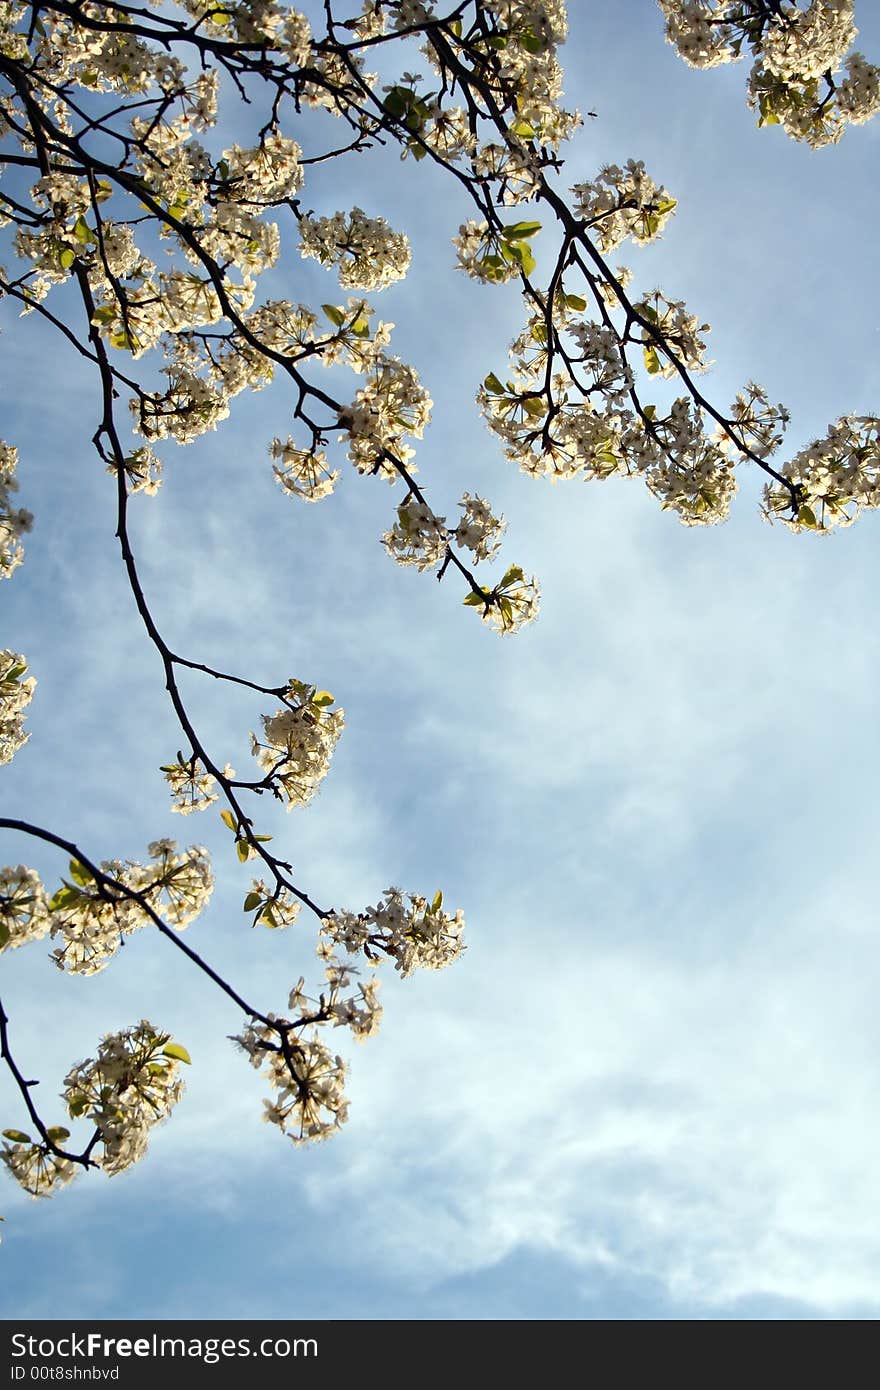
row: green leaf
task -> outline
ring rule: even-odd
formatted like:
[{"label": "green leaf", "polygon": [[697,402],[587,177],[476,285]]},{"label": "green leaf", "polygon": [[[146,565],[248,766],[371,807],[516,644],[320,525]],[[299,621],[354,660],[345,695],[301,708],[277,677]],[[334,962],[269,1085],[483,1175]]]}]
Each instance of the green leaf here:
[{"label": "green leaf", "polygon": [[70,1132],[65,1126],[53,1126],[47,1129],[47,1135],[50,1141],[56,1144],[70,1137]]},{"label": "green leaf", "polygon": [[59,257],[59,263],[63,269],[68,269],[72,267],[76,258],[76,254],[71,247],[64,247],[61,251]]},{"label": "green leaf", "polygon": [[104,202],[112,196],[113,192],[113,188],[110,182],[105,179],[98,179],[96,183],[95,198],[96,202]]},{"label": "green leaf", "polygon": [[503,384],[495,373],[490,373],[485,379],[483,384],[487,390],[494,394],[503,395],[505,391]]},{"label": "green leaf", "polygon": [[26,663],[17,663],[9,668],[5,675],[2,679],[6,682],[17,682],[22,675],[27,671],[28,667]]},{"label": "green leaf", "polygon": [[310,702],[312,704],[321,707],[325,707],[334,704],[334,697],[329,691],[320,690],[315,693]]},{"label": "green leaf", "polygon": [[113,306],[107,305],[102,305],[97,308],[91,319],[91,323],[96,326],[105,326],[114,321],[117,315],[117,311]]},{"label": "green leaf", "polygon": [[182,1062],[187,1064],[191,1064],[191,1058],[186,1048],[182,1045],[173,1041],[169,1041],[162,1050],[162,1055]]},{"label": "green leaf", "polygon": [[661,202],[656,205],[656,212],[661,215],[672,211],[677,205],[677,200],[672,198],[661,200]]},{"label": "green leaf", "polygon": [[501,244],[501,253],[507,261],[515,261],[521,268],[524,274],[528,275],[534,270],[536,262],[533,254],[527,243],[523,241],[515,241],[511,242],[504,240]]},{"label": "green leaf", "polygon": [[586,310],[587,306],[587,300],[578,295],[565,293],[563,296],[563,303],[569,308],[579,312]]},{"label": "green leaf", "polygon": [[262,843],[272,841],[273,835],[259,834],[252,837],[257,842]]},{"label": "green leaf", "polygon": [[81,1093],[75,1093],[68,1098],[67,1105],[68,1111],[72,1117],[77,1118],[83,1115],[89,1109],[89,1100],[87,1096]]},{"label": "green leaf", "polygon": [[542,228],[542,223],[538,221],[521,221],[514,224],[503,227],[504,238],[509,241],[514,240],[520,240],[524,238],[529,238],[537,233]]},{"label": "green leaf", "polygon": [[522,405],[526,413],[530,418],[535,419],[542,417],[545,413],[546,406],[542,398],[530,397],[522,401]]},{"label": "green leaf", "polygon": [[513,123],[510,128],[512,133],[522,139],[533,139],[536,133],[532,125],[526,120],[520,119]]},{"label": "green leaf", "polygon": [[798,515],[798,522],[803,525],[811,529],[819,529],[816,516],[812,508],[808,504],[804,504],[799,508]]},{"label": "green leaf", "polygon": [[500,255],[494,254],[489,254],[482,258],[480,264],[484,274],[487,274],[487,278],[495,280],[503,279],[506,269],[504,258]]},{"label": "green leaf", "polygon": [[260,893],[251,891],[246,897],[243,904],[243,909],[246,913],[252,911],[259,907],[263,901],[263,897]]},{"label": "green leaf", "polygon": [[227,809],[220,812],[220,818],[230,830],[235,831],[237,827],[236,821],[231,811]]},{"label": "green leaf", "polygon": [[533,56],[545,51],[547,46],[546,42],[527,28],[518,36],[522,47]]},{"label": "green leaf", "polygon": [[646,346],[643,351],[644,364],[649,374],[654,375],[658,374],[661,370],[661,363],[655,346]]},{"label": "green leaf", "polygon": [[89,227],[82,215],[80,215],[75,222],[73,231],[76,239],[79,243],[83,245],[96,243],[96,237]]},{"label": "green leaf", "polygon": [[244,839],[238,839],[236,842],[236,850],[239,861],[243,863],[249,859],[251,851],[251,847],[248,841]]},{"label": "green leaf", "polygon": [[273,929],[277,929],[280,925],[272,908],[269,904],[259,918],[259,922]]},{"label": "green leaf", "polygon": [[345,324],[346,317],[343,311],[336,306],[329,304],[322,304],[322,309],[330,321],[337,327],[341,327]]},{"label": "green leaf", "polygon": [[355,336],[361,339],[370,338],[369,320],[365,317],[360,315],[353,323],[350,330]]},{"label": "green leaf", "polygon": [[78,890],[67,884],[66,884],[56,892],[50,900],[48,904],[49,911],[52,912],[59,910],[79,901],[82,896]]},{"label": "green leaf", "polygon": [[94,882],[94,877],[90,870],[80,862],[75,859],[71,859],[69,866],[69,871],[74,882],[84,887],[88,886]]},{"label": "green leaf", "polygon": [[383,108],[392,118],[399,119],[409,108],[413,99],[413,94],[408,88],[394,87],[386,94],[383,104]]},{"label": "green leaf", "polygon": [[488,591],[483,590],[481,593],[469,592],[463,601],[464,606],[485,607],[490,597]]},{"label": "green leaf", "polygon": [[4,922],[0,920],[0,950],[4,949],[10,940],[11,938],[11,931],[8,925]]},{"label": "green leaf", "polygon": [[498,587],[500,589],[506,588],[514,583],[522,582],[524,578],[524,572],[520,566],[513,565],[509,567],[502,579]]},{"label": "green leaf", "polygon": [[4,1129],[2,1133],[4,1137],[16,1143],[31,1143],[32,1141],[29,1135],[17,1129]]},{"label": "green leaf", "polygon": [[431,912],[438,912],[442,906],[443,898],[442,890],[438,890],[433,899],[431,905]]}]

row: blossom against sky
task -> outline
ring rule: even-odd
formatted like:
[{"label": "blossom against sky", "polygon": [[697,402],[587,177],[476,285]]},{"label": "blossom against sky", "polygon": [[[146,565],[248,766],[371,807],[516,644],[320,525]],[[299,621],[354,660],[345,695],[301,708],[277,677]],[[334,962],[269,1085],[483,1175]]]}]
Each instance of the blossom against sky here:
[{"label": "blossom against sky", "polygon": [[[508,519],[506,546],[543,580],[541,618],[508,642],[483,629],[448,586],[391,565],[378,540],[396,521],[394,493],[353,475],[315,509],[281,496],[264,449],[287,432],[285,400],[277,391],[239,400],[228,424],[170,459],[162,492],[139,500],[134,525],[151,599],[181,649],[222,666],[231,654],[266,680],[297,674],[335,692],[347,715],[330,774],[309,809],[266,815],[266,826],[336,903],[358,908],[398,881],[466,908],[468,952],[448,973],[385,983],[382,1030],[353,1054],[348,1125],[326,1145],[298,1152],[259,1120],[264,1087],[226,1040],[242,1020],[141,932],[104,973],[82,981],[55,972],[39,945],[11,959],[15,1045],[52,1094],[104,1031],[153,1017],[193,1054],[184,1097],[135,1172],[104,1181],[98,1174],[37,1206],[6,1185],[3,1257],[17,1274],[4,1315],[498,1317],[874,1315],[877,1274],[875,936],[875,518],[825,541],[768,527],[758,516],[759,484],[746,482],[723,529],[681,528],[635,481],[539,483],[507,464],[471,401],[520,324],[515,287],[474,284],[454,272],[450,240],[467,214],[425,170],[390,158],[353,168],[342,199],[330,168],[316,185],[316,217],[356,204],[410,237],[413,268],[377,302],[436,403],[417,456],[434,510],[452,512],[465,487]],[[752,376],[791,411],[795,449],[843,413],[876,411],[875,126],[850,130],[838,147],[814,152],[755,124],[743,101],[744,67],[691,72],[662,40],[662,18],[650,0],[575,6],[564,58],[568,102],[598,113],[575,140],[562,178],[585,184],[604,163],[638,157],[678,201],[661,243],[630,256],[646,291],[657,281],[711,325],[707,390],[726,403]],[[46,389],[46,340],[31,322],[10,322],[0,343],[24,501],[37,516],[26,563],[5,590],[9,645],[24,650],[39,681],[28,719],[34,738],[4,773],[5,806],[63,830],[97,855],[136,854],[171,825],[162,773],[179,745],[155,660],[136,630],[112,542],[112,497],[90,451],[93,382],[80,364],[53,351],[53,384]],[[243,876],[214,809],[197,822],[213,854],[220,910],[190,928],[188,939],[251,992],[280,1008],[313,946],[299,924],[279,938],[242,925]],[[243,762],[260,711],[199,691],[212,744]],[[317,264],[292,257],[277,270],[318,302],[335,282]],[[65,866],[9,836],[3,862],[31,861],[49,876]],[[880,25],[858,11],[867,56],[880,54]],[[3,1117],[22,1122],[7,1084]]]}]

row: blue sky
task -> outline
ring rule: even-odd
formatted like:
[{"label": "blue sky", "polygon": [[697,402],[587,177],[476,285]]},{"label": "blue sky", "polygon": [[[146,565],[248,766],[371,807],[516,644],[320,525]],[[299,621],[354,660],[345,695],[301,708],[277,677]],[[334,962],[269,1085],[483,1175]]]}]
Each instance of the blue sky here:
[{"label": "blue sky", "polygon": [[[399,353],[418,367],[435,401],[434,420],[417,456],[432,505],[451,517],[464,487],[488,497],[509,519],[505,554],[542,578],[542,616],[514,640],[500,641],[462,607],[456,587],[395,568],[376,540],[393,519],[394,491],[350,473],[336,496],[311,509],[284,498],[272,481],[264,444],[288,427],[283,388],[238,401],[228,424],[192,448],[166,452],[166,482],[157,498],[135,498],[133,529],[149,603],[173,646],[194,658],[274,683],[292,674],[332,690],[346,710],[346,730],[315,804],[287,817],[266,806],[263,821],[318,899],[359,909],[395,882],[466,909],[469,951],[451,971],[384,984],[382,1032],[351,1055],[351,1121],[329,1144],[298,1152],[260,1121],[263,1084],[225,1039],[241,1025],[235,1010],[143,932],[96,978],[62,977],[38,945],[4,958],[3,992],[24,1071],[41,1075],[44,1106],[102,1033],[148,1017],[184,1041],[194,1057],[186,1096],[138,1169],[113,1180],[94,1175],[40,1204],[4,1184],[3,1317],[809,1318],[877,1316],[880,1297],[877,946],[876,518],[827,540],[793,536],[760,520],[758,479],[745,475],[731,521],[709,531],[682,528],[635,483],[540,485],[506,464],[471,403],[479,380],[501,367],[521,310],[514,287],[479,287],[453,271],[449,239],[468,212],[424,169],[388,156],[314,179],[305,202],[323,213],[357,203],[408,233],[415,251],[411,275],[376,301]],[[653,0],[573,4],[565,61],[568,101],[598,113],[572,144],[562,180],[589,179],[603,162],[639,157],[680,203],[661,245],[625,256],[645,290],[659,283],[712,325],[707,393],[724,406],[752,376],[792,410],[792,451],[846,412],[877,413],[877,124],[850,131],[839,147],[815,153],[755,124],[743,101],[746,66],[691,73],[666,44]],[[248,884],[216,815],[171,818],[159,767],[181,746],[154,654],[138,630],[115,550],[112,487],[90,451],[98,394],[84,367],[7,309],[0,353],[5,390],[1,436],[20,447],[21,500],[37,514],[25,565],[4,588],[4,644],[25,652],[38,679],[29,744],[3,772],[2,807],[75,838],[92,857],[137,856],[160,834],[210,845],[218,878],[213,904],[186,939],[265,1009],[282,1009],[290,985],[313,960],[309,921],[282,935],[252,933],[239,909]],[[198,726],[218,759],[247,767],[247,734],[266,703],[188,681]],[[316,302],[339,297],[329,276],[293,255],[274,272],[272,290]],[[57,876],[64,860],[5,835],[0,854]],[[880,54],[880,17],[863,2],[856,12],[867,57]],[[20,1101],[0,1077],[3,1125],[22,1125]]]}]

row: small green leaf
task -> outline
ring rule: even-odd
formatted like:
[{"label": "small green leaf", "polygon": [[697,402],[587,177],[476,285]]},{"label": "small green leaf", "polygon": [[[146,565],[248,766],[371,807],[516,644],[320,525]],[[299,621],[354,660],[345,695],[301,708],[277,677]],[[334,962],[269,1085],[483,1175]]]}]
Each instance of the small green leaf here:
[{"label": "small green leaf", "polygon": [[59,263],[63,269],[68,269],[72,267],[76,258],[76,254],[71,247],[64,247],[61,251],[59,257]]},{"label": "small green leaf", "polygon": [[112,196],[113,192],[112,186],[108,180],[104,179],[98,179],[96,183],[95,198],[96,202],[104,202]]},{"label": "small green leaf", "polygon": [[812,508],[808,504],[804,504],[799,508],[798,515],[798,522],[803,525],[811,529],[818,529],[818,522],[815,514]]},{"label": "small green leaf", "polygon": [[546,41],[535,34],[530,29],[526,29],[518,36],[522,47],[532,55],[536,55],[546,50],[547,45]]},{"label": "small green leaf", "polygon": [[102,305],[97,308],[91,319],[91,323],[96,326],[105,326],[113,321],[117,316],[117,311],[113,306],[107,305]]},{"label": "small green leaf", "polygon": [[529,397],[522,401],[523,408],[530,418],[536,419],[544,415],[546,407],[542,398]]},{"label": "small green leaf", "polygon": [[263,901],[263,897],[260,893],[251,891],[246,897],[243,904],[243,911],[248,912],[253,911],[259,907]]},{"label": "small green leaf", "polygon": [[506,240],[511,241],[519,240],[533,236],[541,229],[542,223],[538,221],[521,221],[514,224],[503,227],[504,236]]},{"label": "small green leaf", "polygon": [[502,579],[498,587],[500,589],[506,588],[514,583],[523,582],[524,576],[523,569],[519,566],[514,565],[509,567]]},{"label": "small green leaf", "polygon": [[77,241],[83,245],[96,243],[96,238],[81,214],[77,219],[74,225],[74,235]]},{"label": "small green leaf", "polygon": [[442,906],[443,898],[442,890],[438,890],[432,901],[431,908],[431,912],[438,912]]},{"label": "small green leaf", "polygon": [[70,885],[66,884],[56,892],[50,900],[48,904],[49,911],[52,912],[62,909],[79,901],[82,895],[74,888]]},{"label": "small green leaf", "polygon": [[472,591],[467,594],[463,601],[464,606],[485,607],[490,597],[488,591],[483,590],[480,594]]},{"label": "small green leaf", "polygon": [[4,1129],[2,1133],[4,1137],[16,1143],[31,1143],[32,1141],[29,1135],[17,1129]]},{"label": "small green leaf", "polygon": [[273,837],[270,835],[262,834],[254,835],[253,838],[256,842],[262,843],[271,841]]},{"label": "small green leaf", "polygon": [[399,119],[409,108],[413,99],[413,94],[408,88],[394,87],[386,94],[383,104],[383,108],[392,118]]},{"label": "small green leaf", "polygon": [[70,1137],[70,1132],[65,1126],[53,1126],[47,1129],[47,1135],[50,1141],[57,1144]]},{"label": "small green leaf", "polygon": [[259,922],[273,929],[277,929],[280,925],[271,906],[272,905],[268,905],[259,918]]},{"label": "small green leaf", "polygon": [[191,1057],[186,1048],[182,1045],[173,1041],[169,1041],[162,1049],[162,1055],[182,1062],[187,1064],[191,1064]]},{"label": "small green leaf", "polygon": [[322,308],[329,320],[337,327],[342,327],[345,322],[345,315],[343,311],[336,306],[329,304],[322,304]]},{"label": "small green leaf", "polygon": [[249,859],[251,851],[251,847],[247,840],[239,838],[236,842],[236,850],[239,861],[243,863]]},{"label": "small green leaf", "polygon": [[329,692],[324,690],[316,691],[310,702],[312,704],[321,707],[325,707],[334,704],[334,696]]},{"label": "small green leaf", "polygon": [[84,887],[94,883],[94,877],[90,870],[79,861],[72,859],[69,865],[69,871],[74,882]]},{"label": "small green leaf", "polygon": [[587,307],[587,300],[578,295],[577,294],[563,294],[563,299],[565,306],[578,312],[583,312]]},{"label": "small green leaf", "polygon": [[654,375],[658,374],[661,370],[661,363],[655,346],[646,346],[643,351],[644,364],[649,374]]},{"label": "small green leaf", "polygon": [[536,133],[532,125],[526,120],[520,119],[513,123],[510,128],[512,133],[522,139],[530,140],[534,138]]},{"label": "small green leaf", "polygon": [[235,831],[237,827],[236,821],[231,811],[227,809],[220,812],[221,819],[230,830]]},{"label": "small green leaf", "polygon": [[494,394],[503,395],[505,390],[503,384],[495,373],[490,373],[485,379],[483,384],[487,390]]},{"label": "small green leaf", "polygon": [[11,938],[11,931],[8,925],[4,922],[0,920],[0,950],[4,949],[10,940]]},{"label": "small green leaf", "polygon": [[27,671],[28,667],[26,663],[17,663],[9,668],[5,675],[2,679],[6,682],[17,682],[22,675]]},{"label": "small green leaf", "polygon": [[72,1117],[77,1118],[83,1115],[89,1107],[89,1100],[87,1096],[81,1093],[75,1093],[68,1098],[67,1105],[68,1111]]}]

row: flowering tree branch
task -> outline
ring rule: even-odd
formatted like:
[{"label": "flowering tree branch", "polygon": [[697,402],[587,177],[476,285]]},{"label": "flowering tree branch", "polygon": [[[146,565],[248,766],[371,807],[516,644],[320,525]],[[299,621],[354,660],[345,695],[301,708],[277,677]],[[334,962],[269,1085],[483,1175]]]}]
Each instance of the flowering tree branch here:
[{"label": "flowering tree branch", "polygon": [[[463,917],[431,899],[390,887],[377,905],[358,912],[320,907],[249,813],[248,795],[304,807],[325,777],[345,720],[332,694],[299,677],[265,683],[179,653],[154,621],[131,540],[128,510],[161,486],[164,441],[185,444],[219,428],[239,395],[279,379],[288,393],[291,434],[267,442],[275,480],[293,500],[316,504],[338,486],[340,448],[358,473],[397,486],[399,501],[381,544],[398,564],[463,580],[464,603],[500,634],[513,634],[537,614],[539,585],[515,562],[484,576],[499,554],[506,525],[485,499],[465,491],[455,525],[434,510],[413,461],[433,404],[415,369],[391,351],[391,331],[367,297],[404,278],[412,256],[406,235],[357,207],[318,213],[303,204],[309,168],[395,146],[404,161],[429,160],[474,213],[453,236],[457,267],[482,286],[517,286],[525,314],[505,368],[486,372],[476,400],[507,458],[531,476],[556,479],[634,477],[686,525],[714,524],[728,516],[743,465],[764,473],[763,513],[798,532],[827,533],[880,502],[880,420],[846,415],[792,460],[776,461],[789,415],[751,380],[726,409],[699,386],[709,326],[665,290],[636,288],[633,271],[610,260],[620,246],[650,244],[670,225],[677,200],[633,158],[561,188],[564,146],[581,119],[564,108],[558,51],[567,31],[563,0],[466,0],[441,7],[418,0],[366,0],[354,15],[326,0],[310,16],[275,0],[182,0],[176,5],[9,0],[0,7],[0,221],[18,266],[0,270],[0,296],[37,318],[96,371],[94,448],[116,485],[116,537],[133,602],[158,659],[184,745],[162,769],[175,813],[192,814],[220,801],[238,860],[261,862],[242,910],[255,927],[290,927],[304,906],[317,920],[324,983],[309,995],[302,977],[288,994],[288,1018],[257,1011],[177,935],[206,908],[215,882],[206,850],[161,837],[148,845],[147,862],[90,860],[69,838],[9,816],[0,826],[47,843],[69,856],[68,875],[53,892],[24,864],[0,869],[0,952],[51,937],[55,965],[74,975],[103,970],[130,933],[151,925],[234,1002],[247,1019],[237,1041],[273,1087],[266,1115],[297,1143],[329,1134],[346,1118],[345,1063],[323,1041],[326,1028],[344,1026],[360,1041],[375,1031],[381,1012],[371,971],[385,958],[401,973],[444,966],[460,955]],[[706,68],[753,53],[748,99],[761,121],[817,146],[880,108],[879,71],[854,51],[853,0],[659,0],[669,39],[689,64]],[[118,1173],[144,1154],[150,1127],[177,1103],[187,1050],[147,1020],[109,1036],[64,1079],[66,1116],[90,1126],[82,1148],[67,1147],[68,1129],[46,1123],[10,1050],[7,1014],[0,1009],[0,1050],[37,1135],[8,1129],[3,1161],[28,1192],[46,1194],[85,1167]],[[250,745],[258,771],[240,778],[199,733],[199,713],[182,696],[181,669],[273,701]],[[260,278],[289,246],[336,275],[344,301],[312,306],[259,295]],[[23,723],[35,683],[20,652],[0,651],[0,762],[8,762],[27,739]],[[15,505],[17,450],[0,443],[0,578],[19,567],[33,517]],[[254,144],[221,146],[215,132],[222,109],[249,105],[261,123]],[[318,383],[319,369],[347,367],[356,383],[348,399]],[[379,55],[401,75],[383,83],[366,65]],[[127,411],[139,443],[126,447],[118,411]]]}]

